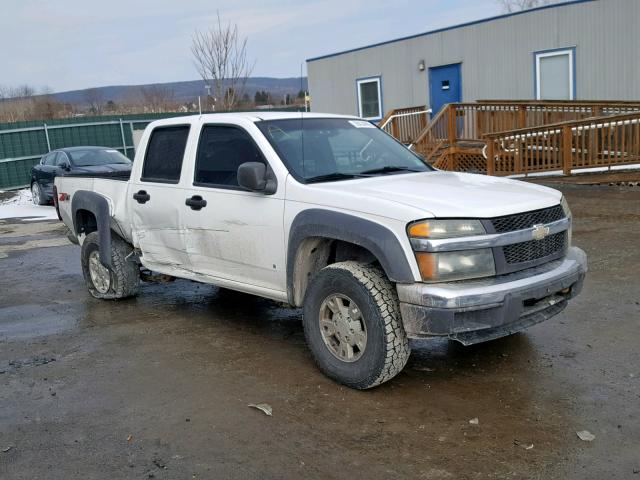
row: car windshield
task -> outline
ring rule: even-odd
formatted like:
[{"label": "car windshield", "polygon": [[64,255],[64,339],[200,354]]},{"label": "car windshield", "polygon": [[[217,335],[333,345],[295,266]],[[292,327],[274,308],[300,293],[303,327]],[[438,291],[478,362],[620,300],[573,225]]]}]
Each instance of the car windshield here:
[{"label": "car windshield", "polygon": [[132,162],[125,156],[116,150],[114,149],[89,149],[85,150],[77,150],[68,152],[68,153],[74,166],[95,166],[111,164],[131,164]]},{"label": "car windshield", "polygon": [[367,121],[338,118],[304,118],[296,119],[260,121],[257,125],[278,153],[294,177],[305,182],[328,181],[415,172],[433,171],[419,156]]}]

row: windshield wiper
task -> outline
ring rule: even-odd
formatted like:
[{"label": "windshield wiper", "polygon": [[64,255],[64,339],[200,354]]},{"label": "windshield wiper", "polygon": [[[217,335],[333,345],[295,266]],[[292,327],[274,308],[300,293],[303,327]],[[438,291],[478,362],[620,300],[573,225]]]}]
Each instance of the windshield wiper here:
[{"label": "windshield wiper", "polygon": [[332,172],[334,173],[325,174],[312,177],[306,179],[306,183],[312,183],[325,181],[340,180],[351,179],[356,178],[360,178],[364,177],[360,174],[355,174],[336,172]]},{"label": "windshield wiper", "polygon": [[409,167],[401,166],[384,166],[384,167],[373,169],[367,170],[360,172],[361,175],[365,175],[382,173],[403,172],[401,171],[414,172],[422,172],[422,170],[416,170]]}]

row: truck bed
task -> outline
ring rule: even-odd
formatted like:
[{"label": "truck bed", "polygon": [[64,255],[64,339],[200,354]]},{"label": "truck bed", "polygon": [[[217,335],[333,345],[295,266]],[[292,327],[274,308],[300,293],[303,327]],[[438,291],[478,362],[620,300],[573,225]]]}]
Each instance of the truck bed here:
[{"label": "truck bed", "polygon": [[[56,177],[55,182],[58,193],[64,193],[68,195],[68,201],[59,201],[59,211],[63,221],[69,228],[73,228],[73,207],[71,199],[79,190],[96,193],[110,200],[110,209],[109,214],[112,225],[123,237],[129,241],[131,232],[129,223],[126,219],[127,195],[129,183],[130,171],[120,172],[72,174]],[[119,201],[111,201],[115,198]]]}]

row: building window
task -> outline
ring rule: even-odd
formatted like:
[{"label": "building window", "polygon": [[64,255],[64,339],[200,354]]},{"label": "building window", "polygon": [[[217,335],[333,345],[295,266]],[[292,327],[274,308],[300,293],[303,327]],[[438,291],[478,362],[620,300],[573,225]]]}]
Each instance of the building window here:
[{"label": "building window", "polygon": [[534,54],[535,66],[535,98],[538,100],[575,100],[575,49],[573,48],[537,52]]},{"label": "building window", "polygon": [[382,106],[381,83],[380,77],[371,77],[357,80],[358,112],[360,117],[370,120],[378,120],[382,118]]}]

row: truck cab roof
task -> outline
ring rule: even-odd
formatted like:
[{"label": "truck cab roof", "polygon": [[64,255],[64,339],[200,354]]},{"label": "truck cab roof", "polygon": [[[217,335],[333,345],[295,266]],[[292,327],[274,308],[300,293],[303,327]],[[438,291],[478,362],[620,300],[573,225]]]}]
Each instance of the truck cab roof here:
[{"label": "truck cab roof", "polygon": [[294,112],[255,111],[251,112],[234,112],[212,113],[174,117],[165,119],[157,120],[150,123],[151,127],[166,125],[173,125],[191,123],[198,121],[205,123],[221,121],[228,123],[248,121],[255,122],[266,120],[309,119],[314,118],[337,118],[354,119],[359,118],[354,116],[309,112]]}]

